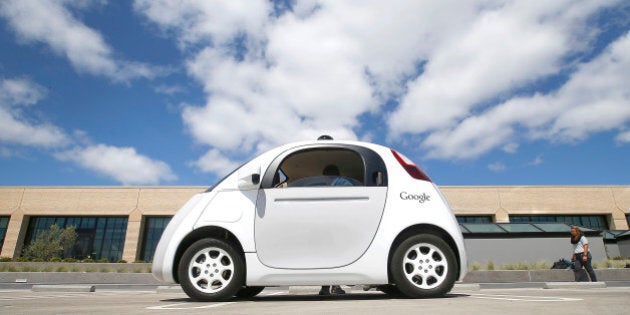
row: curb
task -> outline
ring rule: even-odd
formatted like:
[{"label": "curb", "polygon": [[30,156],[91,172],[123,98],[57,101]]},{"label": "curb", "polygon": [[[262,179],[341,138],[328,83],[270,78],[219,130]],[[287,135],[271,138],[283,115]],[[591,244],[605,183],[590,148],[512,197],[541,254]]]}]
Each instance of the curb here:
[{"label": "curb", "polygon": [[37,292],[95,292],[95,285],[90,286],[86,285],[33,285],[30,291]]},{"label": "curb", "polygon": [[606,288],[607,286],[605,282],[575,282],[571,283],[565,282],[546,282],[543,287],[545,289],[585,289],[602,288]]}]

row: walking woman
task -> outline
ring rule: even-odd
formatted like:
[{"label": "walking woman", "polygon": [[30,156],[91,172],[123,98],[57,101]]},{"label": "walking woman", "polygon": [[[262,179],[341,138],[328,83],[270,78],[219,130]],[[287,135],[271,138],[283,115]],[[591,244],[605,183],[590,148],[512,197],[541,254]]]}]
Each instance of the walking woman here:
[{"label": "walking woman", "polygon": [[587,238],[583,234],[581,230],[576,226],[571,226],[571,242],[574,246],[573,254],[571,259],[574,263],[575,268],[574,269],[575,281],[580,282],[585,282],[589,281],[588,276],[590,276],[590,281],[597,282],[596,276],[591,263],[592,257],[589,251],[589,247]]}]

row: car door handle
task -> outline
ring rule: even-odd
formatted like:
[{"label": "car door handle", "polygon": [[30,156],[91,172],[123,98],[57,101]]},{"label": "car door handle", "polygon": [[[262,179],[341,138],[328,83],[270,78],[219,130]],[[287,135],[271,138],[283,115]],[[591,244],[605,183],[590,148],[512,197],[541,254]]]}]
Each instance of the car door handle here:
[{"label": "car door handle", "polygon": [[328,202],[351,201],[368,201],[371,199],[367,196],[360,196],[358,197],[330,197],[300,198],[278,198],[274,199],[274,202]]}]

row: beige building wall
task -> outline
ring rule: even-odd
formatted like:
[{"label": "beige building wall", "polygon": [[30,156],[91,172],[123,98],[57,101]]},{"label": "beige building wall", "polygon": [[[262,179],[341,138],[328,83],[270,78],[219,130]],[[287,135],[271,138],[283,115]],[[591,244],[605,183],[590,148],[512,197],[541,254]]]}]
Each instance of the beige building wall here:
[{"label": "beige building wall", "polygon": [[[189,199],[195,194],[204,191],[207,187],[0,187],[0,216],[10,217],[0,257],[17,257],[21,251],[29,219],[33,216],[124,216],[128,218],[128,223],[122,259],[133,261],[139,258],[145,218],[151,216],[172,216]],[[606,215],[610,229],[628,230],[627,216],[630,212],[630,186],[445,186],[440,188],[457,216],[476,215],[487,215],[492,217],[495,223],[509,222],[509,215]]]},{"label": "beige building wall", "polygon": [[0,216],[10,216],[9,224],[0,256],[5,257],[17,257],[21,251],[30,217],[35,216],[122,216],[128,218],[128,223],[122,259],[129,261],[135,261],[139,254],[138,249],[141,240],[143,219],[149,216],[171,216],[191,197],[196,193],[204,191],[206,187],[1,187],[0,192]]}]

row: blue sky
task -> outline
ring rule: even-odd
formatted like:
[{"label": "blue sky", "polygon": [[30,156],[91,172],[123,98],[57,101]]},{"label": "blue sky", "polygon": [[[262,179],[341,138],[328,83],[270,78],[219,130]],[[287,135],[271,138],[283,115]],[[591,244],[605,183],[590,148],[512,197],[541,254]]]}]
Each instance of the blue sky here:
[{"label": "blue sky", "polygon": [[0,185],[211,185],[242,162],[274,146],[327,134],[339,139],[365,140],[395,148],[415,160],[439,185],[628,185],[630,176],[630,10],[629,1],[360,1],[165,1],[68,1],[12,0],[0,2]]}]

